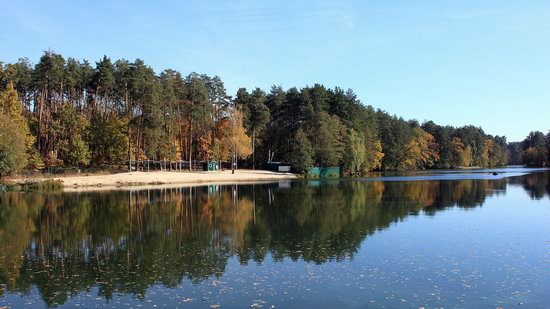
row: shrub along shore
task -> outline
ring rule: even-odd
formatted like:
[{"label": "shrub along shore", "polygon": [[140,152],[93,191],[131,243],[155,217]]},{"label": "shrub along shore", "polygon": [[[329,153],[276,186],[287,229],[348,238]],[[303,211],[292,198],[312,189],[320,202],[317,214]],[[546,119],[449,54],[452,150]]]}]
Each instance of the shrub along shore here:
[{"label": "shrub along shore", "polygon": [[63,182],[59,180],[49,179],[38,179],[30,180],[28,179],[23,181],[11,181],[0,183],[0,192],[11,191],[35,192],[58,191],[64,188]]}]

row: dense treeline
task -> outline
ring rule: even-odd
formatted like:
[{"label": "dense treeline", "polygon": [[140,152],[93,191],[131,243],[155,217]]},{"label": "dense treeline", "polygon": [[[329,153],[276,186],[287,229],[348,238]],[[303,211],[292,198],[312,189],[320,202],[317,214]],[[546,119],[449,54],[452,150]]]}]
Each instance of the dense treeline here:
[{"label": "dense treeline", "polygon": [[359,174],[373,170],[396,170],[432,168],[483,167],[507,164],[508,149],[505,137],[487,135],[481,128],[470,126],[457,128],[426,122],[408,121],[362,104],[352,90],[330,89],[318,84],[300,89],[273,86],[268,92],[257,88],[250,91],[241,87],[233,98],[228,95],[220,77],[193,73],[183,76],[180,72],[168,69],[158,74],[141,60],[129,61],[122,59],[114,61],[105,56],[94,64],[47,51],[34,66],[28,59],[21,59],[16,63],[0,64],[0,90],[4,90],[1,102],[3,112],[8,118],[18,119],[18,125],[5,131],[19,131],[9,142],[17,147],[1,146],[11,151],[10,160],[0,172],[4,174],[22,168],[21,158],[26,157],[26,167],[32,169],[44,167],[121,165],[148,159],[159,161],[226,160],[244,158],[252,168],[273,160],[289,164],[302,171],[311,166],[342,166],[348,174]]},{"label": "dense treeline", "polygon": [[541,132],[537,131],[533,131],[521,142],[517,142],[509,143],[508,147],[509,149],[509,160],[510,164],[520,164],[530,166],[546,166],[550,165],[550,130],[546,136]]},{"label": "dense treeline", "polygon": [[186,77],[173,70],[166,70],[158,75],[140,59],[133,62],[118,60],[113,63],[109,58],[105,57],[92,66],[86,61],[79,61],[72,58],[66,60],[60,55],[47,51],[33,67],[25,58],[14,64],[3,65],[0,74],[0,82],[10,100],[3,104],[7,106],[22,104],[26,121],[35,139],[32,149],[28,153],[30,169],[44,166],[121,164],[125,162],[148,159],[171,161],[175,160],[214,159],[227,159],[250,154],[249,140],[242,130],[242,117],[239,111],[233,108],[220,78],[192,73]]}]

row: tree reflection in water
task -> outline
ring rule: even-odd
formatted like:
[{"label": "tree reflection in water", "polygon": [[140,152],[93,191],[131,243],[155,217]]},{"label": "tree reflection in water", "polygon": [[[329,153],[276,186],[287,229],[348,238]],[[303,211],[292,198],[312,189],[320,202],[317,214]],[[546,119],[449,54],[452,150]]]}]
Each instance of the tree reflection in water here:
[{"label": "tree reflection in water", "polygon": [[534,173],[526,176],[495,180],[420,181],[387,182],[371,181],[302,181],[256,185],[216,185],[156,190],[78,193],[0,193],[0,272],[1,294],[12,292],[29,293],[35,286],[47,305],[63,304],[71,296],[98,286],[100,296],[110,300],[115,292],[144,297],[148,287],[157,284],[175,288],[185,278],[197,283],[208,278],[221,277],[230,257],[236,256],[242,265],[252,261],[260,263],[269,255],[275,260],[287,258],[321,264],[330,260],[340,261],[354,256],[363,240],[371,234],[405,218],[423,212],[431,216],[448,207],[470,208],[483,205],[485,198],[494,194],[505,194],[507,185],[522,186],[532,198],[541,199],[550,195],[550,173]]}]

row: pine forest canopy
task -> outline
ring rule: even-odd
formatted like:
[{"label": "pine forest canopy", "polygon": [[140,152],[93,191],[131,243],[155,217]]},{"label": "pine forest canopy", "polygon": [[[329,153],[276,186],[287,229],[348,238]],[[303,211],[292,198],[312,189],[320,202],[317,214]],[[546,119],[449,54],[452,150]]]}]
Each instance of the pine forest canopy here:
[{"label": "pine forest canopy", "polygon": [[435,124],[432,120],[421,124],[415,120],[405,120],[361,103],[352,90],[330,89],[318,84],[300,89],[275,86],[268,90],[240,88],[233,98],[228,94],[220,77],[194,73],[184,76],[179,71],[168,69],[158,74],[140,59],[131,62],[123,59],[113,61],[105,56],[94,64],[46,51],[35,66],[25,57],[16,63],[0,64],[0,109],[5,119],[13,120],[13,125],[2,124],[2,130],[13,132],[11,138],[0,141],[0,177],[23,168],[38,169],[44,166],[87,166],[120,165],[137,160],[225,160],[242,157],[252,168],[266,162],[278,161],[290,164],[303,172],[310,166],[342,166],[348,174],[361,174],[374,170],[400,170],[433,168],[490,167],[511,163],[544,166],[549,162],[550,133],[533,132],[521,143],[507,143],[505,136],[492,136],[475,126],[454,127]]}]

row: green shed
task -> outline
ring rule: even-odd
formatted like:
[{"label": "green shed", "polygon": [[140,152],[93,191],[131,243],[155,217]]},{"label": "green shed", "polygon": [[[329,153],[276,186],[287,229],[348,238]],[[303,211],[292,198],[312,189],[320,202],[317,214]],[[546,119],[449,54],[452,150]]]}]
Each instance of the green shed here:
[{"label": "green shed", "polygon": [[310,178],[339,178],[341,174],[341,168],[339,167],[312,167],[308,169],[307,173],[307,177]]},{"label": "green shed", "polygon": [[219,170],[219,162],[217,161],[205,161],[204,163],[203,170],[206,171],[215,171]]}]

